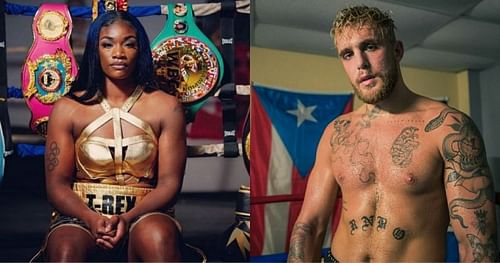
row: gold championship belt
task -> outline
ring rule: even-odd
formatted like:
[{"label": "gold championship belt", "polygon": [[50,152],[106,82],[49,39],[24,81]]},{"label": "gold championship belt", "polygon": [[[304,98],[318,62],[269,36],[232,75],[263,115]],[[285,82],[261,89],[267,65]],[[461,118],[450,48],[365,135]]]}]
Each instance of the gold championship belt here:
[{"label": "gold championship belt", "polygon": [[[111,12],[116,11],[127,12],[128,10],[128,0],[101,0],[102,3],[103,1],[104,11],[107,12]],[[92,20],[95,20],[99,14],[99,0],[92,0]]]},{"label": "gold championship belt", "polygon": [[193,14],[192,5],[188,3],[184,4],[168,4],[168,18],[164,27],[157,37],[153,40],[151,45],[156,77],[161,89],[170,94],[174,95],[184,104],[188,114],[187,119],[191,120],[209,96],[214,94],[222,79],[224,70],[222,57],[216,47],[210,40],[196,25]]},{"label": "gold championship belt", "polygon": [[113,215],[118,215],[129,211],[144,198],[147,194],[153,190],[153,188],[136,187],[119,185],[114,185],[95,183],[90,183],[76,182],[73,186],[73,191],[93,210],[109,217]]},{"label": "gold championship belt", "polygon": [[69,44],[69,39],[72,27],[71,17],[67,5],[56,3],[46,3],[41,5],[35,15],[33,25],[34,41],[29,51],[24,65],[22,71],[22,89],[25,100],[32,114],[30,125],[31,129],[42,135],[46,135],[46,128],[49,116],[53,106],[53,103],[63,96],[69,91],[71,83],[76,75],[78,70],[76,62]]}]

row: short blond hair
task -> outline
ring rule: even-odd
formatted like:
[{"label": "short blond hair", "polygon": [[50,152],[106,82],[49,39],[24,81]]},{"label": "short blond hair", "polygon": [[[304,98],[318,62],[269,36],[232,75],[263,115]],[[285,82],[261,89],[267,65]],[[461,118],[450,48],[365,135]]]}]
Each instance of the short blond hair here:
[{"label": "short blond hair", "polygon": [[371,26],[381,38],[392,44],[396,42],[395,32],[396,28],[389,12],[384,12],[375,7],[370,7],[363,5],[359,6],[354,6],[342,9],[337,14],[330,31],[330,34],[335,43],[335,37],[339,35],[347,28],[351,28],[353,27],[360,28],[364,26]]}]

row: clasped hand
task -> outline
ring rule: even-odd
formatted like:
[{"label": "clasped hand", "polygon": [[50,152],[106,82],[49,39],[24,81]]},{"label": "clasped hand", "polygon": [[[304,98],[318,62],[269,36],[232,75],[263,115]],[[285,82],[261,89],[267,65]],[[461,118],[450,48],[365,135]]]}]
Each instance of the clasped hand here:
[{"label": "clasped hand", "polygon": [[128,223],[122,217],[118,215],[114,215],[110,218],[100,215],[98,215],[93,221],[90,226],[92,234],[93,234],[96,241],[96,245],[104,249],[113,249],[120,241],[125,235],[128,229]]}]

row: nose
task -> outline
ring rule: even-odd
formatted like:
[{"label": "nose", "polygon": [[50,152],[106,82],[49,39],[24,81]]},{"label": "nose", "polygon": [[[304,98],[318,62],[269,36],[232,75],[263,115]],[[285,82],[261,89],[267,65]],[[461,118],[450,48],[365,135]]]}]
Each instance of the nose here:
[{"label": "nose", "polygon": [[119,46],[121,45],[116,45],[114,49],[113,48],[113,52],[112,54],[113,58],[123,58],[125,55],[123,47]]},{"label": "nose", "polygon": [[357,65],[358,65],[357,69],[359,70],[366,69],[369,67],[369,63],[367,57],[362,54],[361,53],[358,57]]}]

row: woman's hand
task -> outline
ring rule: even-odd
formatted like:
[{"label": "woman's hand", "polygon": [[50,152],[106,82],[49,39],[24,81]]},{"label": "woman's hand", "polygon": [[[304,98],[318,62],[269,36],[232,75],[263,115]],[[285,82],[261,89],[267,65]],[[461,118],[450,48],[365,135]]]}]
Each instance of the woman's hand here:
[{"label": "woman's hand", "polygon": [[115,246],[107,241],[101,239],[103,238],[101,237],[112,234],[114,230],[114,227],[111,220],[105,216],[101,215],[95,212],[90,218],[84,221],[88,226],[91,233],[96,241],[96,245],[102,248],[107,249],[111,249]]},{"label": "woman's hand", "polygon": [[104,234],[100,235],[96,240],[96,244],[101,247],[107,249],[112,249],[121,241],[128,231],[129,224],[123,217],[118,215],[114,215],[107,221]]}]

